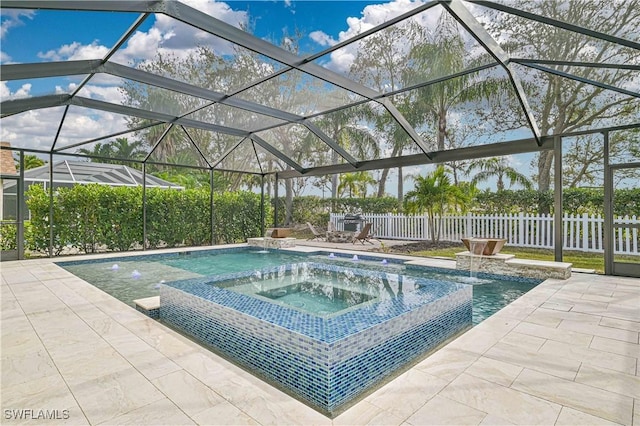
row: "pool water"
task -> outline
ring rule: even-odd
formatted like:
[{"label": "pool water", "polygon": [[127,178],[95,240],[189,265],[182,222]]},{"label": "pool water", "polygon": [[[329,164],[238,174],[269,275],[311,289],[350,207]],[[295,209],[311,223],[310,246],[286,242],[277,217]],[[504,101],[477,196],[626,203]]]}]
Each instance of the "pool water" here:
[{"label": "pool water", "polygon": [[[225,249],[178,253],[166,255],[147,255],[96,261],[84,261],[58,262],[60,266],[120,300],[132,305],[134,300],[158,295],[160,284],[165,282],[252,270],[257,270],[267,267],[309,261],[345,267],[352,267],[395,274],[466,284],[470,284],[469,275],[460,271],[410,266],[389,262],[384,264],[379,260],[362,260],[354,261],[349,257],[330,257],[326,254],[310,254],[298,253],[281,250],[260,253],[256,250],[247,248],[230,251]],[[479,274],[480,279],[473,282],[473,323],[477,324],[530,290],[542,280]],[[319,296],[314,296],[308,291],[299,291],[297,295],[273,299],[293,306],[305,297],[307,303],[327,304]],[[330,311],[335,308],[327,307],[321,311]],[[266,294],[260,296],[270,298]]]},{"label": "pool water", "polygon": [[304,312],[320,316],[327,316],[332,314],[341,313],[348,309],[379,298],[380,294],[379,288],[372,286],[373,280],[369,277],[359,276],[303,267],[299,271],[297,267],[280,274],[278,270],[266,275],[258,274],[243,278],[236,278],[215,282],[215,286],[289,307]]}]

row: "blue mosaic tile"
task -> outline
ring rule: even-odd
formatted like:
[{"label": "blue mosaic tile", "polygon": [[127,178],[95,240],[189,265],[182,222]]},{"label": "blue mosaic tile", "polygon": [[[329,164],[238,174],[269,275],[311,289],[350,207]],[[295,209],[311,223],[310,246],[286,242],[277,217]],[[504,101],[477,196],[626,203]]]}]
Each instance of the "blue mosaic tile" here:
[{"label": "blue mosaic tile", "polygon": [[154,319],[159,319],[160,317],[160,309],[158,308],[151,309],[147,310],[136,304],[135,306],[136,310]]},{"label": "blue mosaic tile", "polygon": [[408,288],[395,297],[386,297],[334,316],[321,317],[264,301],[214,285],[225,284],[231,279],[248,278],[247,272],[173,282],[160,287],[161,319],[210,345],[250,371],[288,390],[323,413],[331,415],[365,391],[451,336],[471,326],[472,304],[472,290],[470,286],[406,277],[390,277],[385,273],[308,263],[289,265],[261,270],[261,274],[284,273],[293,269],[310,268],[317,271],[347,273],[370,280],[389,279],[395,283],[406,282]]}]

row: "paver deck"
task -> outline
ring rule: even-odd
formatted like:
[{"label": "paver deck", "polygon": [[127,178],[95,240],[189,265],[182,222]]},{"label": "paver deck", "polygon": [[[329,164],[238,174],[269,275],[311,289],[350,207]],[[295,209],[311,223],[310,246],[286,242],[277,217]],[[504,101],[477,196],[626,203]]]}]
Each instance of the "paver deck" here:
[{"label": "paver deck", "polygon": [[[339,416],[331,420],[202,347],[71,274],[46,259],[1,263],[1,403],[3,424],[43,423],[42,419],[24,419],[39,416],[57,416],[56,424],[336,424],[384,424],[395,425],[458,424],[613,424],[640,425],[640,280],[575,273],[568,281],[548,280],[371,394]],[[454,262],[435,260],[433,265],[454,267]],[[420,264],[430,264],[430,259],[419,259]]]}]

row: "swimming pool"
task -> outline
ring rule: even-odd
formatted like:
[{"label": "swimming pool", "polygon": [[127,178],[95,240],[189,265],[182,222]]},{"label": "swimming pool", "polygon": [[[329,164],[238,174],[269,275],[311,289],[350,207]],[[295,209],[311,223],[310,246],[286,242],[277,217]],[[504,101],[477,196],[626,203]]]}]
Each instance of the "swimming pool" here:
[{"label": "swimming pool", "polygon": [[[309,254],[285,250],[272,250],[267,253],[262,253],[255,248],[241,247],[162,254],[140,255],[99,260],[90,260],[63,262],[57,262],[58,265],[120,300],[133,306],[133,300],[159,295],[160,284],[171,281],[261,269],[265,267],[309,261],[345,267],[349,267],[407,275],[456,283],[468,284],[468,272],[438,268],[403,265],[401,261],[389,259],[384,265],[379,257],[360,255],[359,261],[354,261],[350,256],[338,255],[331,257],[329,252],[321,251]],[[480,279],[473,287],[473,324],[477,324],[530,290],[542,281],[534,279],[486,274],[477,274]]]},{"label": "swimming pool", "polygon": [[278,249],[266,253],[248,247],[82,261],[58,262],[60,266],[127,303],[139,298],[160,295],[159,317],[165,323],[196,339],[250,371],[332,418],[364,393],[446,341],[487,317],[538,284],[541,280],[483,274],[470,285],[468,272],[403,264],[403,261],[364,255],[349,257],[322,252],[304,253]]}]

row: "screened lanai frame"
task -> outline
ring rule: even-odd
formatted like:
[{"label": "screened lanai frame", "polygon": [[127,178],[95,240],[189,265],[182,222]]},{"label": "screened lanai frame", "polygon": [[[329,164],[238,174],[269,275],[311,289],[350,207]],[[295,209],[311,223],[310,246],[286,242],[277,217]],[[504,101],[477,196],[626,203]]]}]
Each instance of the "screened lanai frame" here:
[{"label": "screened lanai frame", "polygon": [[[640,43],[509,6],[509,2],[476,0],[443,0],[429,1],[380,25],[311,55],[299,56],[178,1],[59,1],[3,0],[0,6],[4,9],[33,9],[132,12],[140,14],[102,59],[89,60],[0,65],[1,79],[5,81],[80,75],[86,76],[71,93],[39,96],[25,99],[3,100],[0,106],[3,119],[34,109],[61,107],[65,109],[49,150],[13,146],[14,150],[52,155],[83,156],[68,150],[157,125],[165,125],[164,130],[150,152],[141,161],[145,171],[148,164],[200,168],[211,171],[228,171],[254,174],[282,179],[388,168],[540,151],[558,149],[562,137],[588,133],[606,133],[613,130],[640,127],[640,123],[562,134],[542,135],[516,67],[522,67],[556,75],[630,97],[640,98],[639,93],[555,69],[556,66],[593,67],[640,71],[640,64],[585,62],[511,57],[471,12],[467,4],[476,5],[635,50],[640,50]],[[392,91],[379,91],[320,65],[317,60],[435,7],[440,7],[458,23],[492,59],[489,63]],[[440,151],[433,151],[422,136],[409,122],[393,103],[394,96],[484,70],[491,67],[498,67],[506,73],[531,137],[515,140]],[[224,93],[113,62],[113,56],[152,14],[161,14],[220,38],[282,65],[271,74]],[[111,103],[81,96],[80,91],[97,75],[108,75],[175,92],[204,101],[197,109],[219,105],[269,117],[274,120],[263,127],[248,129],[187,117],[197,115],[197,110],[184,112],[179,115]],[[386,111],[408,138],[415,153],[385,158],[357,159],[316,124],[317,117],[355,107],[366,102],[376,103]],[[284,110],[242,98],[241,94],[270,82],[289,72],[295,72],[344,91],[353,96],[351,102],[320,111],[301,113]],[[64,146],[58,144],[67,113],[72,106],[151,120],[142,126]],[[305,166],[261,135],[284,126],[293,126],[304,129],[336,154],[339,162],[331,165]],[[151,155],[171,129],[183,131],[207,167],[190,164],[171,164],[152,161]],[[190,129],[219,133],[235,138],[235,142],[216,159],[206,158],[191,134]],[[225,160],[239,146],[246,148],[251,143],[260,170],[233,170],[224,168]],[[269,170],[260,163],[258,150],[276,159],[288,169],[281,171]],[[562,255],[561,247],[556,247],[556,259]],[[561,165],[556,160],[556,170],[561,172]]]}]

